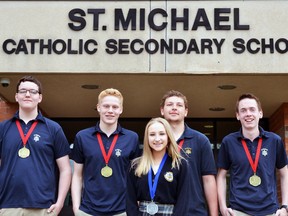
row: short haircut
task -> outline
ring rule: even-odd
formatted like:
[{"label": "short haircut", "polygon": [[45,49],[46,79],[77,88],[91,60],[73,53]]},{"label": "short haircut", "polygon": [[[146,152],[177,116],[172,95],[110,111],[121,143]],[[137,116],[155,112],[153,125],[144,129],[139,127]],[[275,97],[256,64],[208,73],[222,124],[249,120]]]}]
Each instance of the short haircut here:
[{"label": "short haircut", "polygon": [[38,90],[39,94],[42,94],[43,90],[41,82],[39,80],[32,76],[28,75],[29,76],[25,76],[21,78],[18,82],[16,86],[16,92],[20,91],[19,90],[19,87],[22,82],[31,82],[35,83],[38,87]]},{"label": "short haircut", "polygon": [[183,99],[186,110],[188,107],[188,101],[185,95],[178,91],[174,90],[170,90],[166,92],[162,98],[160,105],[161,108],[163,108],[165,104],[166,99],[174,96],[178,97]]},{"label": "short haircut", "polygon": [[259,98],[254,95],[250,93],[247,93],[240,95],[236,103],[236,113],[239,113],[239,104],[241,100],[246,99],[254,99],[256,102],[259,110],[262,111],[262,108],[261,103],[259,99]]},{"label": "short haircut", "polygon": [[122,107],[123,105],[123,97],[119,90],[113,88],[109,88],[104,90],[99,94],[98,99],[98,105],[102,99],[107,96],[114,96],[118,98],[119,98],[121,105]]}]

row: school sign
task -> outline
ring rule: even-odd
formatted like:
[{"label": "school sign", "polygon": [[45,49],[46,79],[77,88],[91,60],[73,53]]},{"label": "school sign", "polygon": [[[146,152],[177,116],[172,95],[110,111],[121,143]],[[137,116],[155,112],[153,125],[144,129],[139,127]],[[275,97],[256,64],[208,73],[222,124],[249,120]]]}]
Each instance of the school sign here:
[{"label": "school sign", "polygon": [[0,72],[45,72],[49,73],[60,72],[105,73],[182,73],[197,74],[230,73],[288,73],[288,39],[287,16],[288,6],[287,1],[150,1],[80,1],[76,2],[60,1],[36,1],[28,2],[20,1],[18,2],[0,2],[0,42],[1,46],[0,55]]}]

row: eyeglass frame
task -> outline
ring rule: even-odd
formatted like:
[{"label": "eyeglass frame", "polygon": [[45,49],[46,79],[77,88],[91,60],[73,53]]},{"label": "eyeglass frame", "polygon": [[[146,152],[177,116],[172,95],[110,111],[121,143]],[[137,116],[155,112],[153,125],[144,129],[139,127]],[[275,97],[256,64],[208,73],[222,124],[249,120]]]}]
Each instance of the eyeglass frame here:
[{"label": "eyeglass frame", "polygon": [[17,93],[19,94],[26,95],[27,93],[28,91],[30,95],[34,95],[41,94],[38,90],[34,89],[19,89]]}]

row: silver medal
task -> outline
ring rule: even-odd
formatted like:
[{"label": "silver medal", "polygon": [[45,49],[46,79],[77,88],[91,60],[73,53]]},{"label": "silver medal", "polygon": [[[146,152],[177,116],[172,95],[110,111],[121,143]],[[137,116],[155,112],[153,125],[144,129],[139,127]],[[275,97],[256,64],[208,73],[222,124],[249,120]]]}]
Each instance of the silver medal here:
[{"label": "silver medal", "polygon": [[147,207],[147,213],[149,213],[151,215],[155,215],[158,211],[158,205],[153,202],[152,202],[148,204]]}]

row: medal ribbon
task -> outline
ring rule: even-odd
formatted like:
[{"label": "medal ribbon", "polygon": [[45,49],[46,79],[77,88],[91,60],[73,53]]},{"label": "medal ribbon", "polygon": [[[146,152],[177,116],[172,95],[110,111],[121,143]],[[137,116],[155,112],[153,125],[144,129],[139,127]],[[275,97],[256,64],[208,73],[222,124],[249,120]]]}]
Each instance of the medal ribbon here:
[{"label": "medal ribbon", "polygon": [[25,147],[29,138],[31,134],[35,128],[38,122],[36,121],[34,121],[28,132],[26,136],[25,136],[23,131],[19,120],[16,120],[16,124],[20,135],[23,143],[24,148]]},{"label": "medal ribbon", "polygon": [[113,150],[116,144],[118,138],[118,134],[115,134],[111,145],[109,149],[108,154],[106,154],[102,140],[100,133],[97,133],[97,137],[99,144],[104,160],[106,164],[107,165],[109,161]]},{"label": "medal ribbon", "polygon": [[183,139],[179,142],[178,146],[178,150],[180,153],[180,149],[181,150],[184,143],[184,139]]},{"label": "medal ribbon", "polygon": [[251,155],[249,151],[246,143],[244,139],[242,139],[242,144],[245,151],[247,157],[249,161],[251,167],[255,175],[257,169],[260,156],[260,151],[262,144],[262,138],[259,138],[257,146],[256,156],[255,158],[255,162],[253,162]]},{"label": "medal ribbon", "polygon": [[163,167],[168,156],[168,155],[166,152],[164,156],[162,159],[158,170],[154,180],[154,183],[152,183],[152,166],[150,169],[148,173],[148,182],[150,194],[151,200],[153,201],[156,191],[157,187],[160,174]]}]

